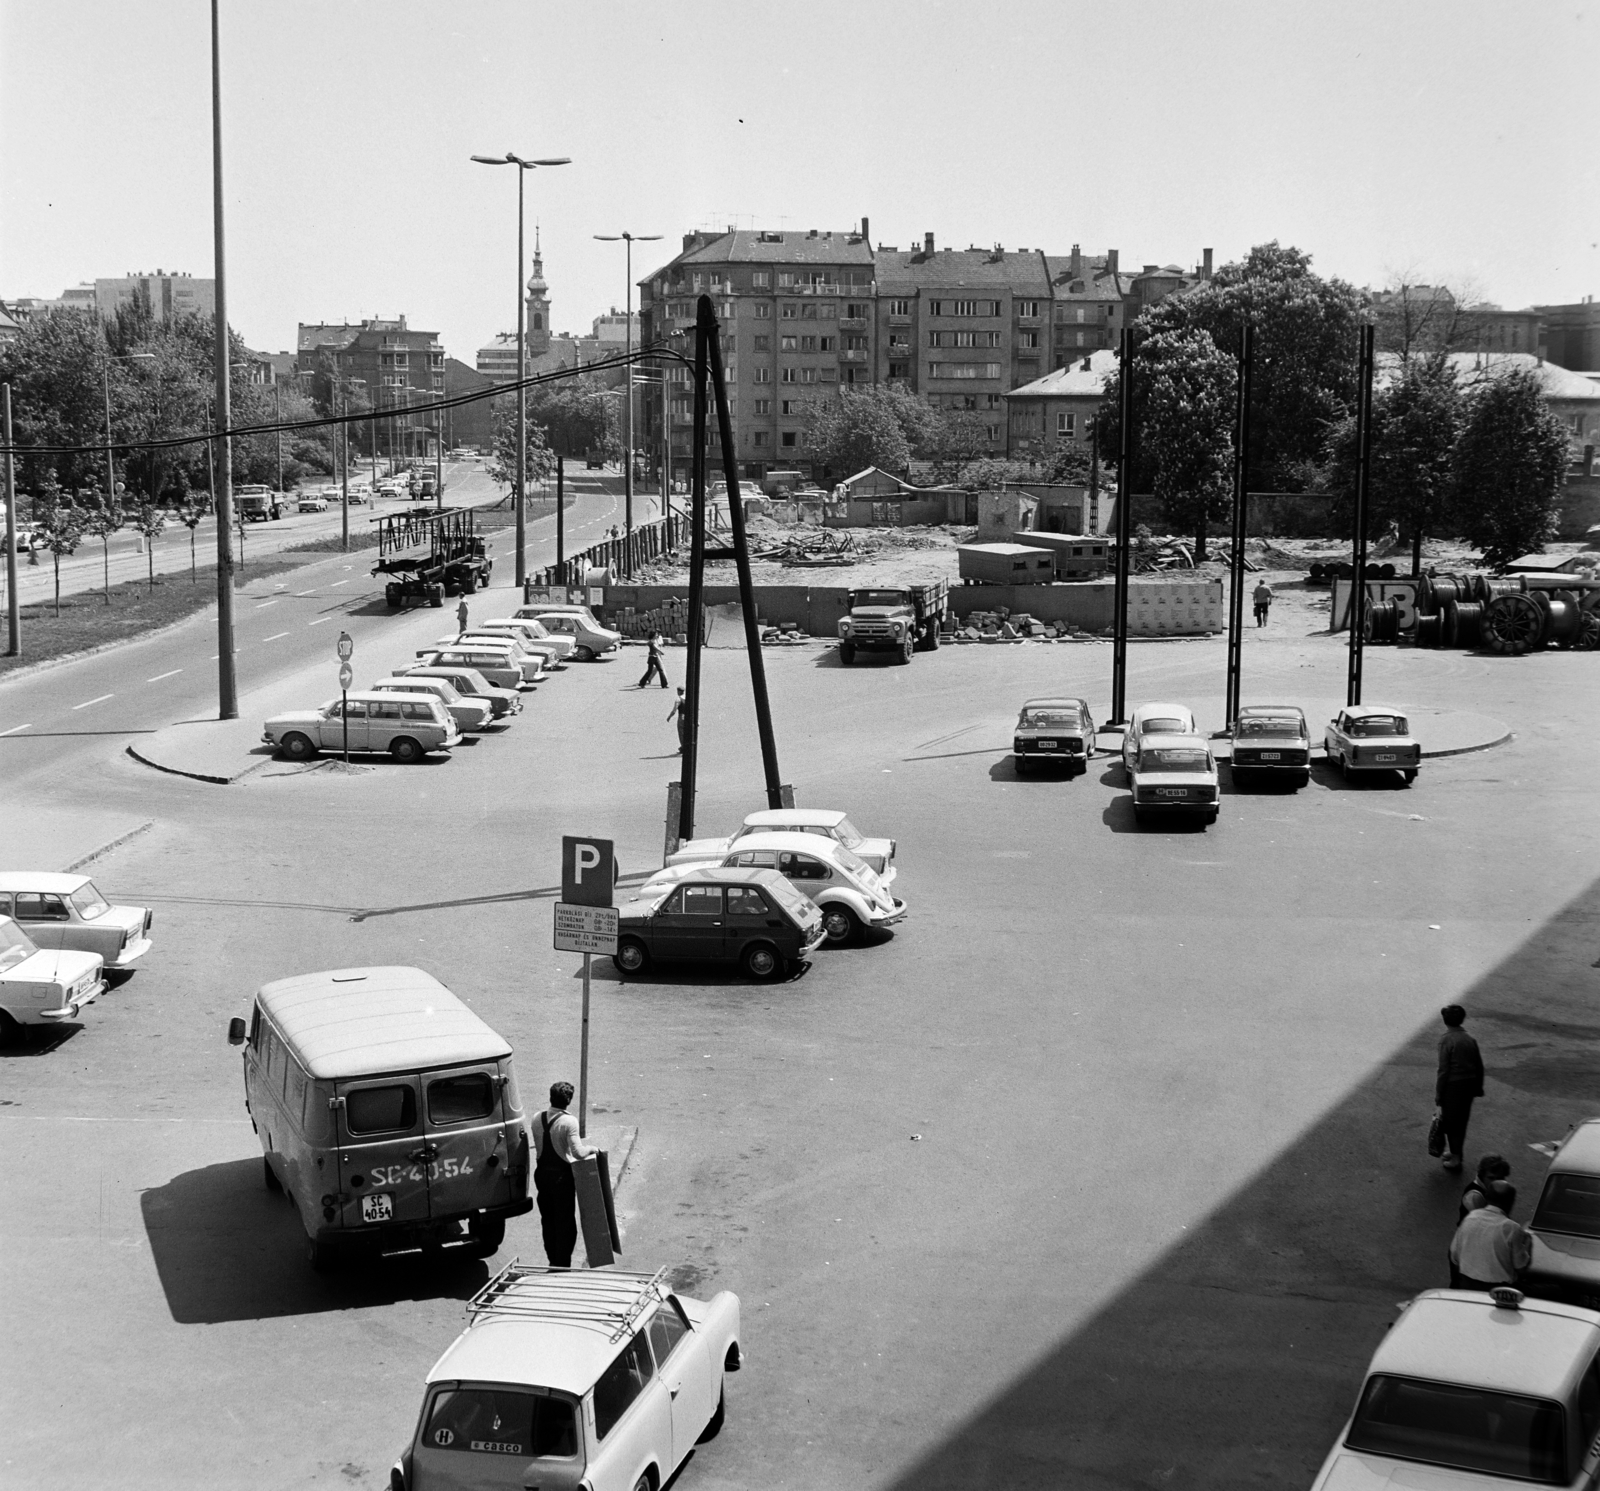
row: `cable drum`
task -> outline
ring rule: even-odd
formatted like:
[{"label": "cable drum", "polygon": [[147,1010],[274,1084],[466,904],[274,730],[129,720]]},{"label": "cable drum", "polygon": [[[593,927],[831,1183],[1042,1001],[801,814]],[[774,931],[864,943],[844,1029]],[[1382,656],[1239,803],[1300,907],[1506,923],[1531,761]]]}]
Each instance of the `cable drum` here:
[{"label": "cable drum", "polygon": [[1413,635],[1413,645],[1420,648],[1437,649],[1441,644],[1443,637],[1443,616],[1437,612],[1418,614]]},{"label": "cable drum", "polygon": [[1482,581],[1480,598],[1485,605],[1500,596],[1523,593],[1523,587],[1520,581],[1503,579],[1495,580],[1479,577]]},{"label": "cable drum", "polygon": [[1397,642],[1399,634],[1400,610],[1397,602],[1389,600],[1369,603],[1364,616],[1364,636],[1367,643],[1380,644]]},{"label": "cable drum", "polygon": [[1577,596],[1572,591],[1560,590],[1549,594],[1547,598],[1548,620],[1546,639],[1567,650],[1574,648],[1580,640],[1580,608]]},{"label": "cable drum", "polygon": [[1466,577],[1451,575],[1433,577],[1431,581],[1432,595],[1439,609],[1453,602],[1465,602],[1475,599],[1471,593],[1471,587]]},{"label": "cable drum", "polygon": [[1386,562],[1379,565],[1379,578],[1387,580],[1393,580],[1396,576],[1396,566],[1392,563]]},{"label": "cable drum", "polygon": [[1486,604],[1492,597],[1489,579],[1481,574],[1473,574],[1469,580],[1470,588],[1472,593],[1470,598],[1477,603]]},{"label": "cable drum", "polygon": [[1445,645],[1451,648],[1471,649],[1480,645],[1483,608],[1480,604],[1469,602],[1451,602],[1442,612]]},{"label": "cable drum", "polygon": [[1532,596],[1519,592],[1497,597],[1484,609],[1481,625],[1483,641],[1491,649],[1504,655],[1520,656],[1543,644],[1548,615]]}]

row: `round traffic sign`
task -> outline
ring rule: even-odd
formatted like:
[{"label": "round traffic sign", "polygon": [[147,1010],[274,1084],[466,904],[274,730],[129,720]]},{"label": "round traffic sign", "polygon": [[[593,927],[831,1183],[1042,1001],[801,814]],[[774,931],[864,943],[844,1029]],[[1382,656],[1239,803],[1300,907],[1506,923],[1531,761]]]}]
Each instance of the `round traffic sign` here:
[{"label": "round traffic sign", "polygon": [[347,661],[353,656],[353,640],[347,632],[341,632],[337,642],[337,655],[341,661]]},{"label": "round traffic sign", "polygon": [[347,690],[351,687],[353,680],[353,673],[349,665],[346,663],[341,665],[339,672],[339,683],[342,690]]}]

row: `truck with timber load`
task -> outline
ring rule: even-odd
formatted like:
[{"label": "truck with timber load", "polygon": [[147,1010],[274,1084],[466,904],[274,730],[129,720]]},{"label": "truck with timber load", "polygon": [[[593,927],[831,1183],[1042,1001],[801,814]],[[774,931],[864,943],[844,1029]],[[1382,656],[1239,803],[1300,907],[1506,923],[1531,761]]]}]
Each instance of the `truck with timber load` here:
[{"label": "truck with timber load", "polygon": [[378,518],[379,558],[371,573],[389,576],[385,589],[386,604],[397,608],[409,602],[441,606],[446,595],[469,594],[488,584],[493,563],[487,555],[488,541],[475,531],[475,511],[469,508],[432,509],[421,507]]},{"label": "truck with timber load", "polygon": [[849,594],[849,614],[839,622],[839,653],[841,664],[852,664],[858,652],[891,652],[897,664],[910,663],[913,652],[937,650],[941,621],[949,614],[949,582],[942,580],[930,584],[911,586],[880,586],[852,590]]}]

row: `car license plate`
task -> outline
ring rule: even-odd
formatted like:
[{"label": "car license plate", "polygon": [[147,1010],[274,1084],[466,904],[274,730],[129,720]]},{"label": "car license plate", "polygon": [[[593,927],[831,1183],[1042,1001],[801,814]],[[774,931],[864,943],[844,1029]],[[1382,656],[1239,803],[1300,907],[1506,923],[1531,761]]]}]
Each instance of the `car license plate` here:
[{"label": "car license plate", "polygon": [[1187,789],[1177,788],[1158,788],[1157,791],[1159,796],[1166,798],[1184,798],[1188,796]]},{"label": "car license plate", "polygon": [[361,1196],[361,1219],[363,1223],[376,1223],[394,1220],[394,1212],[391,1193],[372,1193]]},{"label": "car license plate", "polygon": [[1274,752],[1264,751],[1260,753],[1260,759],[1264,761],[1276,761],[1282,759],[1282,752]]},{"label": "car license plate", "polygon": [[1046,750],[1053,750],[1058,748],[1058,742],[1054,740],[1039,740],[1037,743],[1039,749]]},{"label": "car license plate", "polygon": [[1375,760],[1379,763],[1391,763],[1397,760],[1397,756],[1392,753],[1381,753],[1376,755]]}]

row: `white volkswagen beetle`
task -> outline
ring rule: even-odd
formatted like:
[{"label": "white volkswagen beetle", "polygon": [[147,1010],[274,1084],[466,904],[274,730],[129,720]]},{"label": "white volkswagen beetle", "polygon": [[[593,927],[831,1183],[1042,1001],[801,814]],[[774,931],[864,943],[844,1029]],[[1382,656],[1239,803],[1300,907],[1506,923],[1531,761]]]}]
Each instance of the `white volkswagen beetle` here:
[{"label": "white volkswagen beetle", "polygon": [[893,882],[897,873],[893,863],[897,846],[895,839],[864,837],[844,812],[835,810],[790,808],[762,810],[748,814],[739,830],[727,837],[688,840],[666,858],[667,865],[716,861],[747,835],[768,832],[799,832],[835,840],[868,864],[886,885]]}]

